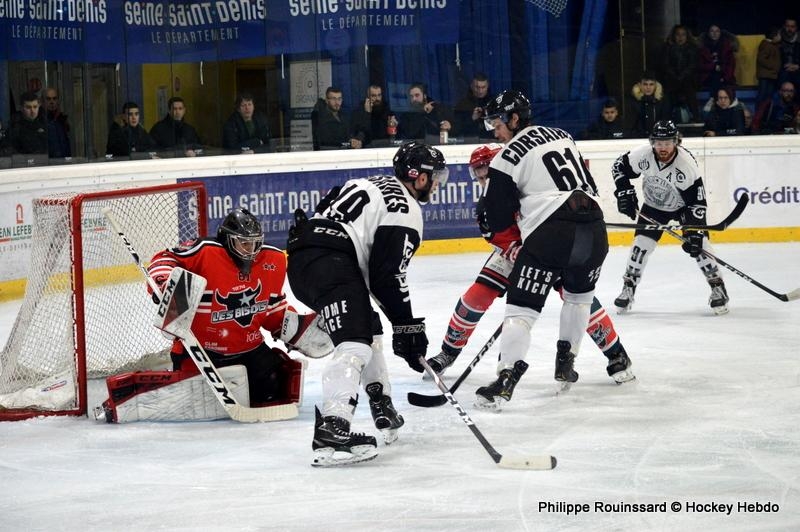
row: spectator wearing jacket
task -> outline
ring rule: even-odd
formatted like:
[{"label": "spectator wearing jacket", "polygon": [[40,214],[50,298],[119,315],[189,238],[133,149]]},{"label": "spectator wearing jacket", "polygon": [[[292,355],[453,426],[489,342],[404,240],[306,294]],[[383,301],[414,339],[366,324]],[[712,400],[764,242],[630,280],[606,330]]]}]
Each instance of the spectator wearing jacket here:
[{"label": "spectator wearing jacket", "polygon": [[236,97],[234,110],[223,126],[223,147],[225,151],[232,154],[241,153],[253,153],[270,151],[270,132],[266,116],[256,110],[253,96],[249,93],[241,93]]},{"label": "spectator wearing jacket", "polygon": [[718,90],[715,100],[715,103],[706,120],[704,126],[703,136],[732,136],[744,134],[745,126],[744,112],[742,106],[736,101],[734,88],[724,87]]},{"label": "spectator wearing jacket", "polygon": [[655,123],[661,120],[668,120],[670,116],[670,110],[664,94],[663,87],[652,72],[646,70],[639,81],[632,87],[631,94],[633,101],[632,111],[633,117],[632,134],[636,137],[648,137]]}]

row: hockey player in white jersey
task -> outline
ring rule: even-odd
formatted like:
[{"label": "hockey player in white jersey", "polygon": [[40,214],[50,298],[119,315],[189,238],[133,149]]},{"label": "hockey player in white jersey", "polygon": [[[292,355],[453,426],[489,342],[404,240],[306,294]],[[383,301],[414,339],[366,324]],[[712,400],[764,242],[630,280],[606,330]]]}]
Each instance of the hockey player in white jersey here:
[{"label": "hockey player in white jersey", "polygon": [[596,186],[571,136],[562,129],[530,125],[530,101],[519,91],[504,91],[487,105],[486,126],[493,129],[507,128],[514,136],[492,160],[488,174],[489,181],[484,197],[488,227],[492,234],[491,242],[502,249],[505,256],[514,261],[509,280],[497,380],[476,390],[476,406],[497,409],[501,400],[510,401],[515,386],[528,367],[525,359],[530,343],[530,331],[540,314],[553,283],[560,277],[563,284],[563,301],[557,345],[555,377],[557,381],[575,382],[574,360],[587,325],[596,283],[608,249],[607,234],[602,211],[596,201]]},{"label": "hockey player in white jersey", "polygon": [[[706,194],[698,165],[692,154],[682,146],[678,129],[672,121],[665,120],[655,123],[650,138],[650,143],[623,154],[613,163],[612,174],[615,182],[618,210],[632,219],[636,219],[639,209],[638,198],[630,180],[641,176],[644,199],[640,212],[663,225],[675,220],[683,224],[702,225],[706,223]],[[645,268],[663,232],[656,230],[640,230],[635,231],[634,241],[623,278],[623,289],[614,303],[620,313],[630,310],[633,304],[635,292]],[[715,315],[728,313],[728,295],[716,261],[703,254],[700,250],[713,251],[705,231],[684,231],[685,242],[682,247],[696,261],[711,289],[709,304]],[[649,223],[645,219],[639,218],[638,223]]]},{"label": "hockey player in white jersey", "polygon": [[[365,384],[376,428],[398,429],[403,422],[388,397],[389,383],[381,352],[375,346],[371,297],[375,299],[393,327],[392,349],[416,371],[424,371],[418,358],[426,353],[428,342],[423,318],[414,317],[406,274],[409,262],[421,243],[423,224],[420,202],[426,202],[437,184],[445,184],[448,172],[440,150],[419,142],[409,142],[400,147],[393,159],[394,176],[378,176],[348,180],[335,197],[328,197],[313,218],[306,220],[303,211],[296,212],[296,224],[290,232],[288,244],[288,277],[294,296],[321,315],[335,348],[322,376],[323,405],[317,410],[312,448],[316,454],[312,466],[329,466],[360,462],[374,458],[377,454],[375,437],[349,431],[357,401],[360,382]],[[374,368],[375,359],[380,359],[380,368]]]},{"label": "hockey player in white jersey", "polygon": [[[513,267],[513,262],[504,257],[501,251],[493,250],[472,285],[460,297],[449,322],[439,353],[427,360],[434,372],[440,375],[451,366],[466,345],[479,322],[495,299],[505,295],[509,282],[508,277]],[[631,362],[611,319],[599,300],[595,297],[591,304],[589,324],[586,332],[608,359],[607,374],[619,384],[636,379],[630,368]],[[503,149],[503,145],[494,143],[480,146],[472,152],[469,163],[469,175],[479,183],[482,190],[486,188],[489,163]],[[492,235],[487,225],[483,196],[476,207],[478,225],[484,238],[491,242]],[[506,126],[500,125],[495,132],[499,141],[508,142],[513,136]],[[558,281],[555,287],[560,290]]]}]

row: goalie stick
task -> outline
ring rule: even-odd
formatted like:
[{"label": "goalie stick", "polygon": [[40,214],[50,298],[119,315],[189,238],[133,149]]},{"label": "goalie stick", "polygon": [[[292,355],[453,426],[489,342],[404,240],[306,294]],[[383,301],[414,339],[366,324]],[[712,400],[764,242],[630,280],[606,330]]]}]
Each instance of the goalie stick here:
[{"label": "goalie stick", "polygon": [[[467,367],[449,389],[450,393],[455,393],[459,386],[463,382],[501,334],[502,328],[502,322],[494,333],[480,350]],[[446,395],[435,395],[437,396],[419,394],[414,392],[408,392],[407,397],[408,401],[411,405],[426,408],[436,407],[444,405],[447,401]]]},{"label": "goalie stick", "polygon": [[[193,333],[187,328],[179,339],[216,397],[231,419],[242,422],[276,421],[294,418],[298,416],[297,404],[292,403],[288,404],[254,408],[241,405],[235,398]],[[127,249],[136,265],[143,274],[149,286],[159,301],[160,306],[163,302],[163,296],[160,289],[142,263],[138,253],[122,229],[110,207],[104,207],[102,212]]]},{"label": "goalie stick", "polygon": [[681,225],[659,224],[653,219],[645,218],[652,223],[647,224],[606,222],[606,226],[610,227],[652,231],[667,231],[690,230],[705,230],[720,231],[724,230],[737,220],[749,203],[749,199],[746,195],[742,195],[733,209],[726,218],[716,224],[704,225]]},{"label": "goalie stick", "polygon": [[491,445],[466,412],[447,387],[426,361],[424,355],[419,357],[419,361],[425,370],[432,378],[447,399],[459,414],[462,420],[470,429],[497,465],[502,468],[511,469],[538,470],[550,470],[556,467],[557,461],[555,457],[550,455],[524,456],[503,456]]},{"label": "goalie stick", "polygon": [[[769,288],[764,285],[733,266],[722,260],[710,252],[701,249],[701,253],[714,260],[719,264],[748,282],[752,284],[780,300],[785,302],[800,299],[800,288],[797,288],[787,293],[779,293]],[[670,229],[664,230],[672,236],[682,242],[688,241],[683,236]],[[642,218],[655,224],[654,220],[643,214],[639,213]]]}]

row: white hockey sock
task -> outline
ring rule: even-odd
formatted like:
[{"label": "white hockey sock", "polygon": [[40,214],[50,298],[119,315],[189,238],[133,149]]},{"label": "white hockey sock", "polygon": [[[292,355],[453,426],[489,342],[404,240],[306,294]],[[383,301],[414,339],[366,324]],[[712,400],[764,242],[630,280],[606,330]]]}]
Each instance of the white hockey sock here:
[{"label": "white hockey sock", "polygon": [[323,371],[322,380],[323,403],[321,411],[323,416],[336,416],[351,422],[357,401],[362,371],[372,358],[372,348],[368,345],[363,343],[347,341],[340,344],[335,348],[331,359]]},{"label": "white hockey sock", "polygon": [[497,369],[498,373],[504,369],[512,368],[516,361],[525,359],[530,343],[530,332],[540,313],[530,308],[507,304],[500,342],[501,354]]},{"label": "white hockey sock", "polygon": [[563,303],[560,315],[560,326],[559,339],[570,342],[572,347],[571,352],[576,355],[579,350],[581,341],[584,336],[588,323],[590,312],[591,304],[594,298],[594,291],[582,294],[576,294],[563,290]]}]

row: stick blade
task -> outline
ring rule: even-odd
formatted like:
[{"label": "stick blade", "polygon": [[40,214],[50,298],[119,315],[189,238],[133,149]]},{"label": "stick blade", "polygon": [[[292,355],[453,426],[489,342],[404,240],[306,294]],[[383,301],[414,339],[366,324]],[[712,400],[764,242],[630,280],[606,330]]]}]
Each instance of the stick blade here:
[{"label": "stick blade", "polygon": [[544,455],[539,456],[529,456],[525,457],[519,456],[502,456],[498,464],[499,467],[507,469],[538,470],[551,470],[555,468],[557,464],[557,460],[554,456]]},{"label": "stick blade", "polygon": [[418,394],[410,391],[407,395],[408,403],[414,406],[426,408],[436,407],[444,405],[447,401],[444,395],[433,396]]},{"label": "stick blade", "polygon": [[800,299],[800,288],[798,288],[786,294],[786,301],[791,301],[795,300]]}]

